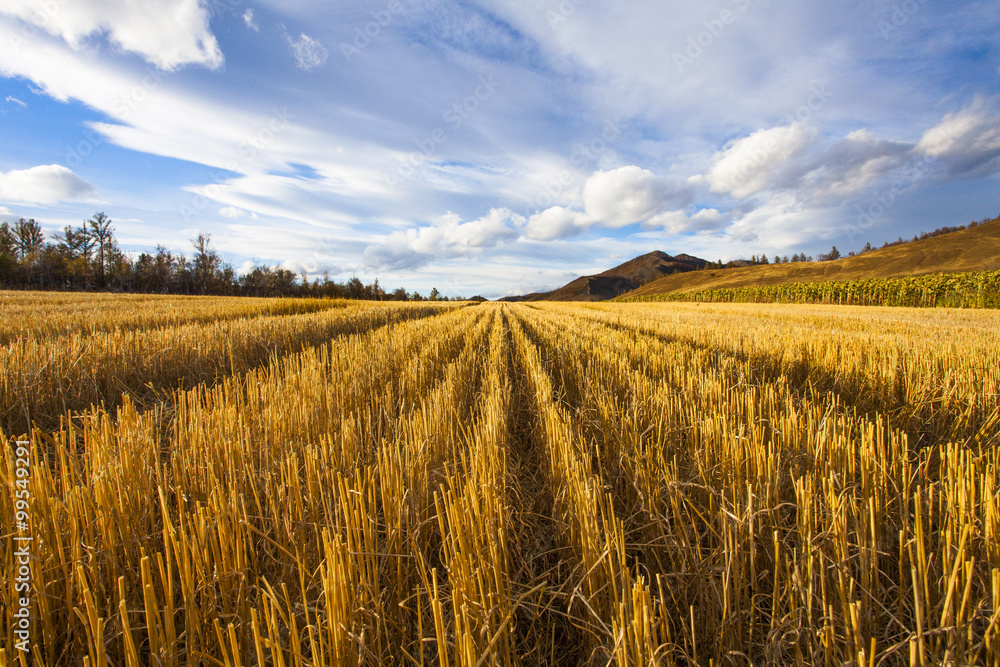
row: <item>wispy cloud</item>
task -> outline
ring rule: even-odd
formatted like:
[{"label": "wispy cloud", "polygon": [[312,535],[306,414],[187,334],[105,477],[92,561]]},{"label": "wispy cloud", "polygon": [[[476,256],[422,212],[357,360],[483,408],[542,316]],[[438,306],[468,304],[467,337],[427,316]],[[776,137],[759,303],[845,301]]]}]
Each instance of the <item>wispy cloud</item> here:
[{"label": "wispy cloud", "polygon": [[256,32],[260,32],[259,26],[255,23],[254,18],[254,11],[252,8],[248,8],[242,15],[242,18],[247,28],[252,30]]},{"label": "wispy cloud", "polygon": [[286,38],[295,58],[297,67],[305,71],[311,71],[323,66],[327,62],[328,56],[328,50],[318,41],[309,36],[301,32],[298,38],[294,38],[290,35],[286,34]]},{"label": "wispy cloud", "polygon": [[234,206],[230,206],[219,209],[218,213],[222,216],[229,219],[234,219],[239,218],[245,215],[246,211],[243,210]]},{"label": "wispy cloud", "polygon": [[22,107],[22,108],[26,108],[28,105],[24,102],[12,96],[7,96],[4,101],[16,104]]},{"label": "wispy cloud", "polygon": [[[821,251],[881,193],[892,192],[896,202],[855,245],[996,213],[1000,142],[995,82],[1000,16],[984,3],[922,3],[920,16],[887,41],[876,28],[885,11],[851,0],[835,13],[813,2],[784,6],[749,1],[635,0],[634,12],[614,12],[607,3],[503,0],[382,0],[372,3],[327,3],[321,13],[307,3],[176,0],[89,0],[57,1],[11,0],[0,7],[0,59],[7,120],[59,99],[58,123],[16,129],[35,134],[23,142],[0,142],[4,167],[43,165],[51,173],[4,173],[7,206],[55,223],[91,214],[85,177],[115,192],[112,210],[121,230],[136,245],[173,239],[186,250],[193,230],[208,231],[236,266],[253,257],[309,265],[319,237],[334,236],[318,264],[369,277],[390,275],[421,292],[449,276],[495,294],[565,282],[564,272],[585,273],[655,248],[721,258],[766,252]],[[74,150],[70,174],[52,171],[51,142]],[[671,55],[687,52],[692,40],[706,44],[694,62],[678,70]],[[12,204],[10,178],[31,186],[33,204]],[[331,66],[328,51],[347,43],[365,54]],[[486,100],[483,78],[502,83]],[[718,30],[724,7],[739,16]],[[53,17],[35,16],[38,7],[58,9]]]}]

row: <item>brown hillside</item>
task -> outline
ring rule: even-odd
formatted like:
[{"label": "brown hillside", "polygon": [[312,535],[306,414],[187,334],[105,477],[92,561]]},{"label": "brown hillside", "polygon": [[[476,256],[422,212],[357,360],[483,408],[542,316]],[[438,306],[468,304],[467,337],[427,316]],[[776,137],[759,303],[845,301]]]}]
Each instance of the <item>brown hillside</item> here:
[{"label": "brown hillside", "polygon": [[653,251],[596,275],[581,277],[554,291],[501,299],[501,301],[596,301],[609,300],[656,279],[678,273],[695,271],[707,264],[704,260],[684,254],[674,257],[660,251]]},{"label": "brown hillside", "polygon": [[857,256],[832,261],[763,265],[721,270],[705,270],[662,277],[628,293],[624,297],[642,296],[672,292],[682,292],[801,282],[818,282],[879,277],[895,277],[944,272],[961,272],[983,270],[1000,270],[1000,218],[972,228],[874,251]]}]

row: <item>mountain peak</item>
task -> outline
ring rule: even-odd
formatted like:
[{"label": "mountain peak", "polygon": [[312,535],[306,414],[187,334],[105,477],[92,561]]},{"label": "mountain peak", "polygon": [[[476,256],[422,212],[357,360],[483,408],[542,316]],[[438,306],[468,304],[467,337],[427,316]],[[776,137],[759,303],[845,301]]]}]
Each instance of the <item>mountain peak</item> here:
[{"label": "mountain peak", "polygon": [[672,256],[659,250],[655,250],[649,253],[636,257],[597,275],[583,276],[552,292],[531,294],[520,297],[509,297],[503,300],[514,301],[600,301],[614,298],[658,278],[675,273],[691,271],[702,268],[707,264],[705,260],[687,255]]}]

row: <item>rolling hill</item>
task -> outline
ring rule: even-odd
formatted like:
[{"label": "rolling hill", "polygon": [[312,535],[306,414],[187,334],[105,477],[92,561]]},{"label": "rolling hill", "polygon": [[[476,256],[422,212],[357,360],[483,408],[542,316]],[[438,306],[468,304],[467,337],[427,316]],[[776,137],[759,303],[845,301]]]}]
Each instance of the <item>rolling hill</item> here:
[{"label": "rolling hill", "polygon": [[1000,217],[971,228],[832,261],[761,265],[737,268],[699,271],[664,276],[628,292],[625,297],[640,297],[673,292],[683,292],[780,284],[910,276],[947,272],[961,272],[1000,269]]},{"label": "rolling hill", "polygon": [[581,277],[554,291],[504,298],[500,301],[599,301],[608,300],[636,289],[651,281],[698,270],[708,264],[705,260],[684,254],[672,256],[660,251],[654,251],[631,260],[599,274]]}]

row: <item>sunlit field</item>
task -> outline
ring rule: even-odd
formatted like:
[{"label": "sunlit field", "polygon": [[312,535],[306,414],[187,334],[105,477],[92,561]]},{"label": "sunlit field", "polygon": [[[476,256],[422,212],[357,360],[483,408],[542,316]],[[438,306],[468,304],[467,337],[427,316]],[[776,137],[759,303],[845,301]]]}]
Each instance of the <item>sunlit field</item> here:
[{"label": "sunlit field", "polygon": [[1000,665],[1000,311],[757,304],[659,303],[598,304],[390,303],[303,300],[2,294],[0,298],[0,424],[6,444],[0,462],[1,665],[429,665]]}]

